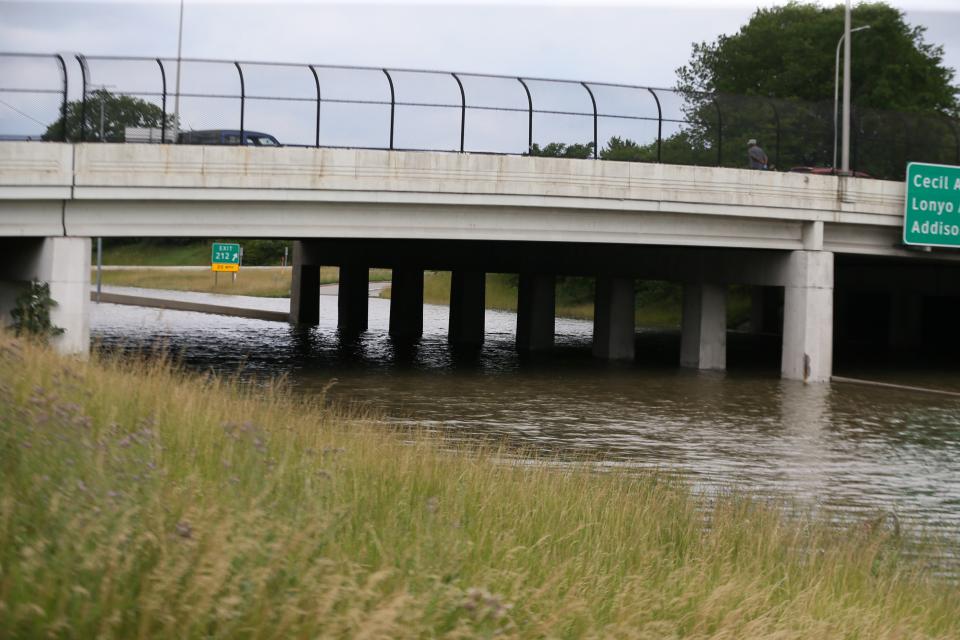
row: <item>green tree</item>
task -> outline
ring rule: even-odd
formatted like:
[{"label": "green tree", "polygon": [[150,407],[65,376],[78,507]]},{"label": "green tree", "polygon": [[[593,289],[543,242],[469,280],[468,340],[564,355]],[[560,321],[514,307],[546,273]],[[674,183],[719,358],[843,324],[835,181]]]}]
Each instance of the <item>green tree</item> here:
[{"label": "green tree", "polygon": [[[685,91],[801,99],[807,101],[832,100],[834,92],[835,50],[845,22],[843,5],[828,8],[806,3],[792,2],[783,6],[757,10],[749,22],[733,35],[722,35],[713,42],[694,44],[691,62],[678,69],[678,88]],[[924,42],[925,27],[907,25],[902,11],[880,2],[858,4],[852,11],[853,26],[869,25],[870,29],[853,34],[852,99],[859,107],[914,112],[937,112],[957,115],[960,106],[953,87],[954,70],[943,66],[943,47]]]},{"label": "green tree", "polygon": [[[827,8],[807,3],[792,2],[784,6],[758,10],[738,33],[694,45],[691,63],[679,69],[677,87],[686,97],[685,115],[692,123],[684,131],[693,147],[703,149],[718,145],[715,155],[723,166],[744,166],[746,139],[757,138],[775,164],[782,168],[802,164],[832,166],[834,138],[833,105],[836,44],[843,31],[843,6]],[[853,167],[880,177],[901,177],[907,161],[954,162],[956,152],[946,117],[957,117],[960,107],[952,84],[955,72],[942,64],[943,47],[924,42],[924,27],[908,26],[901,11],[882,3],[862,3],[853,8],[853,26],[871,26],[852,37],[854,51],[851,90],[853,106]]]},{"label": "green tree", "polygon": [[552,142],[541,148],[538,144],[534,143],[526,155],[541,157],[558,157],[567,158],[584,159],[592,157],[593,151],[593,142],[581,144],[577,143],[571,144]]},{"label": "green tree", "polygon": [[[113,94],[103,88],[87,93],[85,114],[82,101],[72,101],[67,103],[66,116],[66,139],[72,142],[81,141],[81,113],[85,124],[85,141],[101,141],[100,137],[101,107],[103,114],[103,142],[123,142],[125,127],[145,127],[160,128],[165,119],[168,132],[173,130],[174,118],[172,114],[164,115],[162,109],[158,106],[136,97]],[[43,140],[63,140],[64,122],[62,117],[49,126],[43,136]]]},{"label": "green tree", "polygon": [[617,136],[612,136],[608,142],[605,148],[599,152],[599,158],[606,160],[637,162],[655,162],[657,158],[655,141],[652,145],[640,145],[634,141],[628,138],[622,139]]}]

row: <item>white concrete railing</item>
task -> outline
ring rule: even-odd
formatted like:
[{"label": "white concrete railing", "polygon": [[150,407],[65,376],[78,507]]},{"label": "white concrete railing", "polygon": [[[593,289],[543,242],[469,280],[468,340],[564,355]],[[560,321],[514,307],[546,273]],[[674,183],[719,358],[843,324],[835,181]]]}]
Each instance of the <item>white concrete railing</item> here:
[{"label": "white concrete railing", "polygon": [[4,142],[0,144],[0,235],[147,236],[330,237],[561,241],[782,249],[823,249],[836,252],[915,256],[900,246],[904,185],[896,182],[720,168],[620,162],[446,153],[297,148],[265,149],[242,147]]}]

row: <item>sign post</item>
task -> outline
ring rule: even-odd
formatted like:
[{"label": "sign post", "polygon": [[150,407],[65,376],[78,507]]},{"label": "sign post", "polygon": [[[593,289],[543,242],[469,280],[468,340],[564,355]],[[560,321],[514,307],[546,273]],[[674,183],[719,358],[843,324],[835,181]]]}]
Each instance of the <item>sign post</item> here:
[{"label": "sign post", "polygon": [[960,167],[913,162],[908,164],[906,180],[903,240],[905,245],[913,245],[960,248]]},{"label": "sign post", "polygon": [[232,274],[235,282],[236,273],[240,270],[241,256],[241,248],[239,244],[233,243],[213,243],[211,257],[211,269],[215,275],[215,286],[218,272],[228,272]]}]

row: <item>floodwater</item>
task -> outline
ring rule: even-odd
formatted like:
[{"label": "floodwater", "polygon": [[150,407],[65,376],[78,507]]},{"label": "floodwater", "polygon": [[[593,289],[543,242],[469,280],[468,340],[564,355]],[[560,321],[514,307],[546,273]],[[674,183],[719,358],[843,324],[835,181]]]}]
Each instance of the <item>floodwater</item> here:
[{"label": "floodwater", "polygon": [[[425,305],[423,339],[416,345],[395,345],[387,335],[389,300],[370,299],[370,330],[358,339],[341,339],[336,328],[336,296],[321,296],[321,326],[302,331],[282,323],[105,304],[93,305],[92,336],[104,348],[146,350],[165,344],[191,368],[235,372],[240,366],[247,377],[286,375],[303,393],[320,393],[336,378],[327,395],[335,400],[372,407],[396,423],[421,425],[468,437],[491,436],[528,448],[553,453],[583,452],[612,464],[669,469],[686,473],[701,489],[740,488],[756,494],[790,497],[839,519],[894,513],[913,533],[930,533],[960,544],[960,398],[848,384],[808,385],[779,379],[776,338],[729,334],[728,372],[697,372],[676,367],[680,339],[672,332],[639,332],[637,363],[607,363],[590,356],[592,324],[558,318],[556,351],[532,358],[519,357],[514,348],[515,314],[487,311],[485,344],[478,352],[454,353],[446,343],[447,307]],[[960,388],[960,371],[895,371],[859,369],[850,373],[944,388]],[[287,300],[229,297],[236,306],[286,310]],[[223,296],[150,291],[145,293],[223,304]],[[959,556],[947,548],[948,564],[955,564]]]}]

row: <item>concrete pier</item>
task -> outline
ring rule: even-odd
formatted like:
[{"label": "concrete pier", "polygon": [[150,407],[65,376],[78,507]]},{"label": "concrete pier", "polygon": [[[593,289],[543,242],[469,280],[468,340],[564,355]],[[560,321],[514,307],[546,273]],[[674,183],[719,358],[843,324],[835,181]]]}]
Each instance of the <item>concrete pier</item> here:
[{"label": "concrete pier", "polygon": [[614,277],[604,276],[597,278],[594,310],[593,355],[600,358],[624,360],[634,359],[635,353],[634,334],[635,326],[635,315],[634,304],[635,296],[633,279],[628,277]]},{"label": "concrete pier", "polygon": [[16,299],[29,283],[35,280],[49,285],[50,297],[57,304],[50,309],[51,325],[64,329],[64,333],[51,339],[51,343],[60,353],[85,355],[88,351],[90,342],[89,325],[89,297],[91,254],[91,240],[87,238],[65,237],[47,237],[49,238],[5,239],[0,243],[3,259],[0,263],[0,316],[6,326],[11,320],[10,313],[15,305]]},{"label": "concrete pier", "polygon": [[517,330],[516,339],[518,351],[534,351],[551,349],[554,344],[555,322],[555,275],[549,274],[520,273],[519,278]]},{"label": "concrete pier", "polygon": [[692,368],[722,370],[726,368],[726,311],[727,289],[726,285],[710,283],[685,283],[683,290],[683,301],[681,331],[681,366]]},{"label": "concrete pier", "polygon": [[291,292],[290,305],[290,322],[299,325],[316,326],[319,322],[319,301],[320,265],[311,263],[304,242],[296,240],[293,244]]},{"label": "concrete pier", "polygon": [[483,343],[485,326],[485,272],[456,270],[451,275],[450,307],[448,339],[451,344],[465,346],[476,346]]},{"label": "concrete pier", "polygon": [[834,259],[833,253],[824,251],[793,251],[789,257],[786,267],[782,358],[781,367],[782,377],[810,382],[828,382],[832,371]]},{"label": "concrete pier", "polygon": [[351,264],[342,264],[339,271],[338,302],[338,327],[341,331],[349,333],[360,333],[366,331],[368,327],[369,268],[365,265]]},{"label": "concrete pier", "polygon": [[390,335],[395,338],[408,339],[418,338],[422,335],[423,327],[423,282],[424,270],[410,267],[395,267],[392,271],[392,277],[389,328]]}]

